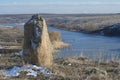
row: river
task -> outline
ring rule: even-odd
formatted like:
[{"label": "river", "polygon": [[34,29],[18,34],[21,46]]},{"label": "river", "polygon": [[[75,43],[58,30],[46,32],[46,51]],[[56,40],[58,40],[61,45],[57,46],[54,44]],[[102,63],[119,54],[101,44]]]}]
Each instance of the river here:
[{"label": "river", "polygon": [[67,30],[58,29],[53,27],[49,27],[49,31],[56,31],[60,33],[63,41],[70,44],[70,46],[66,48],[60,49],[62,50],[58,53],[60,54],[56,54],[55,57],[88,57],[88,58],[97,60],[99,59],[104,60],[108,59],[106,60],[111,59],[109,60],[113,59],[118,60],[120,57],[120,38],[118,37],[109,37],[97,35],[86,34],[78,32],[66,31]]},{"label": "river", "polygon": [[[62,41],[67,43],[71,45],[70,46],[62,49],[61,48],[60,52],[59,52],[55,54],[54,55],[55,58],[66,57],[85,57],[89,58],[93,60],[119,60],[120,58],[120,37],[111,37],[96,35],[86,34],[78,32],[68,31],[60,29],[59,29],[49,26],[48,29],[50,31],[56,31],[60,33],[61,35]],[[5,26],[9,26],[12,25],[13,27],[13,24],[7,25],[5,23]],[[23,26],[21,26],[20,27],[23,31]]]}]

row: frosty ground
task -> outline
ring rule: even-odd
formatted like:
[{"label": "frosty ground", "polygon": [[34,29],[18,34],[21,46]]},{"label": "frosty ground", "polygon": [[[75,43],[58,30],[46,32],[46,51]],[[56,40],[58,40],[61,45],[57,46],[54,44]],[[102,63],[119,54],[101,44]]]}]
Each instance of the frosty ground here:
[{"label": "frosty ground", "polygon": [[[21,56],[17,53],[9,53],[5,54],[0,54],[0,62],[1,60],[0,67],[0,80],[57,80],[55,79],[60,80],[119,80],[120,78],[120,63],[118,62],[111,61],[105,62],[93,61],[86,58],[81,58],[83,57],[77,58],[62,58],[54,59],[54,62],[52,67],[50,68],[52,69],[45,69],[45,68],[34,65],[24,65],[22,64],[22,60]],[[14,74],[9,74],[12,72]]]}]

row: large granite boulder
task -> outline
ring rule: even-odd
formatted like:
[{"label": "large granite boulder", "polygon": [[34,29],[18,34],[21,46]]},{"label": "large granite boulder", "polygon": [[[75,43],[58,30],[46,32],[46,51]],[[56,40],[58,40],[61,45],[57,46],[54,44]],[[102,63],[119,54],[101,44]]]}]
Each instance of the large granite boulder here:
[{"label": "large granite boulder", "polygon": [[46,23],[45,19],[41,17],[38,15],[33,15],[31,19],[24,25],[24,40],[23,51],[23,55],[24,63],[27,63],[36,64],[40,66],[50,67],[52,64],[52,59],[53,59],[52,57],[53,47],[51,42],[49,36]]}]

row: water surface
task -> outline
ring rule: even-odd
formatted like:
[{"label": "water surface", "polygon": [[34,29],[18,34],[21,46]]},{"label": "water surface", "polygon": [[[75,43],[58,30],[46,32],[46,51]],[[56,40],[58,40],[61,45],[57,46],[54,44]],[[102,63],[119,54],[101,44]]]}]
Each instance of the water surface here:
[{"label": "water surface", "polygon": [[93,59],[99,59],[99,58],[103,60],[110,59],[116,59],[116,60],[120,58],[120,37],[111,37],[96,35],[86,34],[78,32],[67,31],[59,29],[53,27],[49,27],[49,31],[54,31],[54,30],[59,32],[61,35],[63,41],[70,44],[70,46],[66,48],[62,49],[61,50],[58,55],[57,53],[55,56],[56,57],[78,57],[83,56]]}]

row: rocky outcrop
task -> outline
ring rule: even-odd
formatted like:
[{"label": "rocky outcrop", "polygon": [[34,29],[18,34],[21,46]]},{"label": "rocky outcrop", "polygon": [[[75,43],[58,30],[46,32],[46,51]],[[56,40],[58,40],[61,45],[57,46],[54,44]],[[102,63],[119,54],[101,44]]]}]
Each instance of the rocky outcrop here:
[{"label": "rocky outcrop", "polygon": [[47,27],[45,19],[42,18],[38,15],[33,15],[31,19],[24,25],[24,39],[23,54],[23,58],[25,63],[37,64],[38,65],[48,67],[52,65],[52,57],[53,47],[51,42],[49,36],[47,29]]},{"label": "rocky outcrop", "polygon": [[102,35],[111,36],[120,36],[120,23],[116,24],[115,24],[107,27],[100,31],[100,32]]}]

